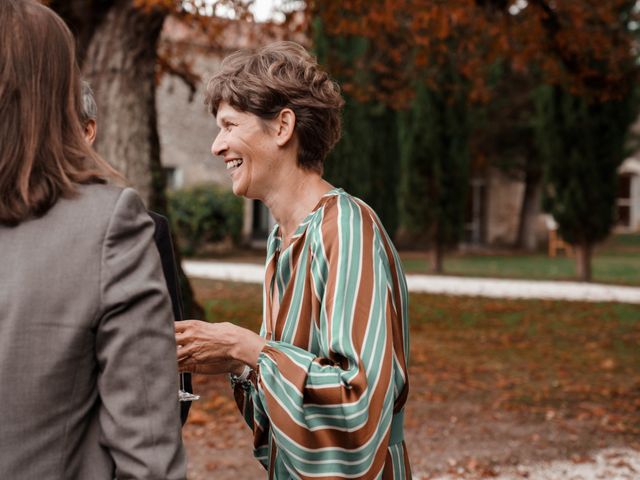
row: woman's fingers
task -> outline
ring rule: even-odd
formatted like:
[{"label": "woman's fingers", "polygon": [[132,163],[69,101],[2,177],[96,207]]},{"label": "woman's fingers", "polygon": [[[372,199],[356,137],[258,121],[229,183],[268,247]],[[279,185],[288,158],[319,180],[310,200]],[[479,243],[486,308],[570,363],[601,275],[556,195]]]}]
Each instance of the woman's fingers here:
[{"label": "woman's fingers", "polygon": [[174,330],[176,335],[184,335],[197,330],[201,325],[214,325],[207,322],[202,321],[198,320],[181,320],[183,321],[174,322]]},{"label": "woman's fingers", "polygon": [[178,345],[177,350],[177,354],[178,362],[183,362],[187,359],[191,358],[191,352],[189,347],[188,346],[184,346]]},{"label": "woman's fingers", "polygon": [[200,323],[208,323],[198,320],[184,320],[180,321],[174,322],[174,329],[176,334],[181,334],[189,330],[191,330]]},{"label": "woman's fingers", "polygon": [[195,362],[215,362],[228,358],[228,350],[223,343],[220,342],[220,326],[216,324],[212,324],[200,321],[190,321],[190,324],[176,333],[177,354],[180,361],[190,357]]},{"label": "woman's fingers", "polygon": [[265,344],[265,340],[255,333],[228,322],[216,323],[211,323],[198,320],[186,320],[175,323],[175,338],[177,346],[178,367],[180,371],[194,373],[215,374],[238,371],[242,369],[245,364],[255,368],[259,356]]},{"label": "woman's fingers", "polygon": [[195,340],[199,335],[202,330],[202,325],[207,326],[212,325],[205,322],[194,320],[185,320],[183,321],[175,322],[175,328],[174,326],[176,343],[179,346],[185,346]]}]

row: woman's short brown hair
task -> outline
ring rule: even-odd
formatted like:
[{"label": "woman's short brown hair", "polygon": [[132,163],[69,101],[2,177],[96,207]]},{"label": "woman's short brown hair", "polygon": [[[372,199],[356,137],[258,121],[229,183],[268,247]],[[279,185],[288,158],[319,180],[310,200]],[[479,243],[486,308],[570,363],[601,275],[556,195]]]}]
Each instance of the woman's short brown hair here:
[{"label": "woman's short brown hair", "polygon": [[59,198],[75,194],[77,184],[103,182],[109,177],[118,177],[117,173],[93,151],[85,140],[77,109],[80,98],[80,77],[75,58],[75,48],[73,36],[62,20],[50,9],[33,0],[1,0],[0,5],[0,108],[0,224],[16,225],[30,217],[44,215]]},{"label": "woman's short brown hair", "polygon": [[237,110],[251,113],[263,119],[273,119],[283,108],[290,108],[296,115],[295,131],[299,142],[298,165],[305,169],[322,172],[323,160],[340,138],[341,130],[340,112],[344,103],[339,87],[318,65],[316,60],[301,46],[293,42],[278,42],[265,46],[254,53],[244,50],[236,52],[225,58],[220,69],[208,82],[206,102],[211,112],[215,117],[221,102],[225,102]]}]

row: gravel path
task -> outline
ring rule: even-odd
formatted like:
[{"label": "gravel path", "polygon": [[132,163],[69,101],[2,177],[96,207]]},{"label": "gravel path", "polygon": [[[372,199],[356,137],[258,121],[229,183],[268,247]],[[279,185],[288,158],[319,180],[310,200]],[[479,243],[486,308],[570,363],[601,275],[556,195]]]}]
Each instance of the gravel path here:
[{"label": "gravel path", "polygon": [[[407,278],[408,289],[413,292],[465,296],[474,296],[498,298],[527,299],[542,299],[599,302],[616,302],[640,304],[640,287],[631,287],[589,283],[503,279],[424,275],[410,274]],[[185,260],[182,265],[187,275],[192,277],[254,283],[262,283],[264,275],[264,266],[246,263],[234,263],[215,261],[203,261]]]},{"label": "gravel path", "polygon": [[572,460],[560,460],[500,469],[491,475],[480,475],[464,472],[433,476],[424,475],[418,472],[413,476],[418,479],[441,480],[472,480],[484,478],[492,478],[496,480],[516,480],[521,479],[538,480],[640,480],[640,452],[627,448],[611,449],[602,450],[593,454],[587,458],[583,458]]}]

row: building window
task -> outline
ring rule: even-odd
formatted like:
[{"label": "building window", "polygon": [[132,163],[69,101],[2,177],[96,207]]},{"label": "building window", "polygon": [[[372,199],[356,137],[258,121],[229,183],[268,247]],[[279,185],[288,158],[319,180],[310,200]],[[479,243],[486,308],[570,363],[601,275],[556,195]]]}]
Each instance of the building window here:
[{"label": "building window", "polygon": [[179,168],[171,166],[164,166],[163,169],[165,176],[166,185],[167,189],[172,190],[176,190],[182,188],[183,184],[183,170]]},{"label": "building window", "polygon": [[631,205],[632,201],[631,194],[631,175],[623,174],[618,177],[618,187],[617,210],[617,226],[628,228],[631,226]]}]

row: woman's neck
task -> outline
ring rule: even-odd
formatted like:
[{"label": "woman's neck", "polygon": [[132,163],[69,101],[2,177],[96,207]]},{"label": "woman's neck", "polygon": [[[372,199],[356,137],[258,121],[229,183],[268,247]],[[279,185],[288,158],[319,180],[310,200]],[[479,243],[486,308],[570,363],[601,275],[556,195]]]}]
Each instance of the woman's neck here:
[{"label": "woman's neck", "polygon": [[274,189],[264,201],[278,224],[285,248],[290,243],[291,237],[299,225],[314,208],[325,194],[334,187],[326,181],[317,173],[296,169],[279,188]]}]

